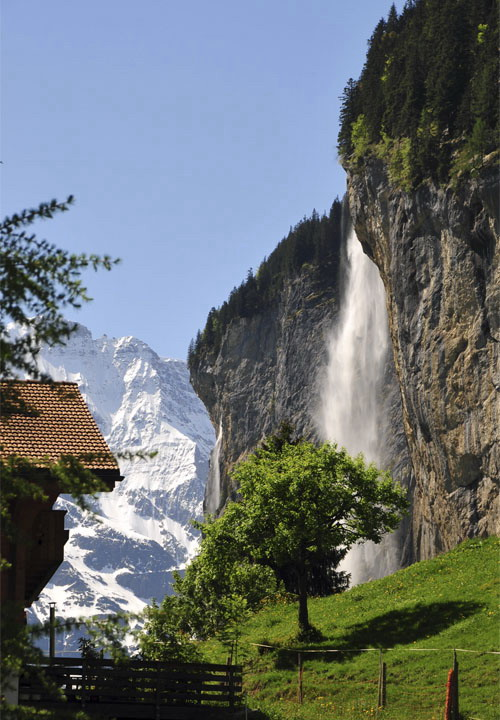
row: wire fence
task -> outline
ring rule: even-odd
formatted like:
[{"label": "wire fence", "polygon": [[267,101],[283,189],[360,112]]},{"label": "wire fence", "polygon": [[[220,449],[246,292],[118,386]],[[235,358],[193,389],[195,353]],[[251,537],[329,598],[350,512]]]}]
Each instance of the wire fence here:
[{"label": "wire fence", "polygon": [[[276,684],[275,699],[281,705],[293,703],[296,707],[295,717],[340,720],[383,715],[384,719],[441,720],[458,720],[463,717],[478,718],[482,720],[500,720],[500,651],[474,650],[462,648],[322,648],[305,650],[252,643],[262,653],[273,653],[274,667],[281,675],[273,680]],[[264,671],[257,663],[248,678],[249,691],[267,681],[260,673],[266,673],[270,678],[269,665]]]}]

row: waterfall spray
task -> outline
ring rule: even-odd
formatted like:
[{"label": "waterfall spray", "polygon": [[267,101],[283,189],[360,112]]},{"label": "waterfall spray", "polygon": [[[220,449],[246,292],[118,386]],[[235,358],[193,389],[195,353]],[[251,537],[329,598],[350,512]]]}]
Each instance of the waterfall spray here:
[{"label": "waterfall spray", "polygon": [[220,502],[220,450],[222,442],[223,430],[221,421],[219,426],[219,430],[215,446],[211,453],[210,460],[209,475],[205,493],[204,510],[204,514],[214,514],[218,509]]},{"label": "waterfall spray", "polygon": [[[328,347],[328,362],[325,372],[322,396],[322,404],[319,410],[319,431],[324,440],[345,447],[350,454],[355,455],[361,452],[369,462],[381,463],[383,456],[384,421],[381,398],[389,341],[387,314],[385,304],[385,291],[376,266],[364,253],[352,229],[347,239],[347,279],[344,298],[338,323],[329,340]],[[340,567],[351,573],[351,584],[356,584],[384,574],[386,569],[381,567],[373,543],[353,546]]]}]

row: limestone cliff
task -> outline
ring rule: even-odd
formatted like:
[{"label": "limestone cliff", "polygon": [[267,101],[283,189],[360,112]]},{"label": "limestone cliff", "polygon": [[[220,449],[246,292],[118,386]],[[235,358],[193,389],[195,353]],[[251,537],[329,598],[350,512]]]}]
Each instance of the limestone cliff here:
[{"label": "limestone cliff", "polygon": [[[236,493],[227,475],[236,461],[256,447],[264,436],[276,430],[282,420],[287,419],[293,423],[299,433],[311,437],[314,433],[313,413],[318,401],[317,371],[326,361],[326,336],[339,309],[337,277],[327,278],[312,265],[304,265],[300,273],[287,280],[277,301],[263,312],[250,317],[234,319],[226,331],[217,354],[205,353],[190,374],[193,386],[207,408],[216,431],[221,431],[219,459],[220,479],[213,476],[217,471],[212,457],[212,476],[210,481],[217,500],[206,497],[205,503],[209,511],[214,511]],[[212,484],[220,482],[220,492]]]},{"label": "limestone cliff", "polygon": [[486,166],[476,178],[461,181],[456,187],[441,188],[430,184],[422,185],[413,192],[404,192],[390,185],[383,162],[369,158],[362,168],[348,172],[348,196],[354,226],[365,251],[378,265],[385,287],[395,366],[401,389],[404,426],[415,475],[412,522],[413,528],[413,553],[416,558],[426,558],[452,547],[466,537],[500,532],[500,514],[498,505],[500,401],[499,342],[500,338],[499,197],[498,170]]}]

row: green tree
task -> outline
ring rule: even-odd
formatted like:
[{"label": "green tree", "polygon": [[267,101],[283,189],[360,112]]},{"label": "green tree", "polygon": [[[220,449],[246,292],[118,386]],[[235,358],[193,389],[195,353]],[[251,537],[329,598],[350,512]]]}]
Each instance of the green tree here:
[{"label": "green tree", "polygon": [[342,99],[338,145],[343,163],[361,165],[385,136],[395,143],[407,138],[411,147],[406,181],[399,186],[415,186],[430,179],[442,183],[456,177],[456,170],[472,172],[480,157],[471,155],[468,143],[474,131],[473,144],[484,146],[486,155],[498,149],[498,125],[499,121],[497,84],[498,74],[498,0],[407,0],[400,16],[393,4],[387,19],[378,23],[369,41],[366,60],[358,82],[350,80]]},{"label": "green tree", "polygon": [[242,499],[238,530],[247,546],[252,549],[254,561],[274,567],[283,563],[293,568],[297,578],[299,601],[299,632],[304,633],[311,629],[308,613],[308,579],[319,560],[338,548],[349,548],[358,541],[370,540],[378,544],[385,533],[395,529],[407,504],[404,491],[387,474],[380,471],[372,464],[367,465],[361,455],[353,459],[344,449],[339,450],[335,445],[325,444],[319,447],[307,441],[277,443],[272,439],[238,466],[233,474],[239,485]]},{"label": "green tree", "polygon": [[250,546],[246,544],[244,519],[242,515],[243,506],[239,503],[230,503],[222,517],[218,519],[210,518],[204,523],[195,523],[203,535],[199,553],[188,566],[183,577],[176,573],[174,589],[179,599],[178,610],[179,626],[191,635],[201,638],[214,636],[241,621],[242,612],[257,608],[262,599],[275,593],[278,587],[273,569],[254,562]]},{"label": "green tree", "polygon": [[166,596],[160,606],[155,602],[144,610],[145,625],[137,635],[140,653],[142,659],[167,662],[173,661],[186,662],[195,662],[201,659],[198,649],[188,634],[180,629],[180,614],[178,597]]},{"label": "green tree", "polygon": [[[6,218],[0,225],[0,341],[1,345],[0,368],[2,379],[9,379],[25,372],[34,378],[41,378],[36,362],[36,356],[42,344],[55,345],[64,343],[75,328],[63,318],[62,309],[68,306],[78,308],[90,299],[81,280],[81,272],[88,267],[109,269],[119,260],[113,260],[108,256],[73,254],[58,248],[44,240],[37,239],[35,235],[27,233],[26,228],[39,220],[52,218],[55,214],[67,211],[74,200],[70,195],[65,202],[60,203],[55,200],[40,204],[38,208],[23,211]],[[13,321],[25,330],[21,335],[10,335],[6,325]]]},{"label": "green tree", "polygon": [[279,433],[266,439],[263,446],[236,467],[232,476],[238,482],[241,500],[228,505],[222,517],[200,525],[203,535],[200,553],[187,569],[185,578],[177,580],[176,589],[187,608],[191,603],[190,622],[199,607],[203,635],[211,635],[227,623],[225,604],[227,600],[244,599],[250,609],[257,607],[261,599],[275,590],[282,571],[292,573],[299,600],[299,636],[305,637],[312,630],[308,613],[308,598],[315,574],[322,564],[334,569],[349,547],[358,541],[371,540],[378,544],[385,533],[395,529],[407,505],[403,489],[372,464],[367,465],[361,455],[352,459],[345,450],[329,444],[319,447],[303,440],[292,440],[291,429],[285,425]]}]

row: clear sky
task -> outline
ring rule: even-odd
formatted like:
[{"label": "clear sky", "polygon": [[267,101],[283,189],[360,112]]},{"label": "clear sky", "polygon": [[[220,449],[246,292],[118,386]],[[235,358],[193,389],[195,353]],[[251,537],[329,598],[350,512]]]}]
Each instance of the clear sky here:
[{"label": "clear sky", "polygon": [[204,325],[209,308],[220,305],[252,266],[255,270],[292,226],[314,209],[328,212],[335,197],[345,194],[345,176],[335,156],[340,96],[349,77],[357,78],[364,62],[366,43],[378,20],[389,12],[390,0],[74,0],[2,0],[2,30],[2,216],[71,193],[77,200],[71,212],[37,226],[37,234],[70,251],[108,253],[123,260],[111,273],[84,274],[94,302],[69,317],[88,326],[95,337],[133,335],[150,344],[160,355],[185,358],[189,341]]}]

